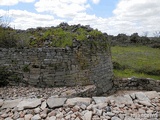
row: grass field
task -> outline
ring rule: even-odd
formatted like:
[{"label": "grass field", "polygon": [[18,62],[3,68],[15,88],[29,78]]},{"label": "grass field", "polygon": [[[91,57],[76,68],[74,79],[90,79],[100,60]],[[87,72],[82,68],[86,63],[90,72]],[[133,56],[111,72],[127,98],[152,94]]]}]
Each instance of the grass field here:
[{"label": "grass field", "polygon": [[111,48],[112,54],[112,60],[114,64],[114,71],[115,77],[130,77],[134,76],[136,77],[151,78],[160,80],[160,49],[151,48],[146,46],[131,46],[125,47],[115,46]]}]

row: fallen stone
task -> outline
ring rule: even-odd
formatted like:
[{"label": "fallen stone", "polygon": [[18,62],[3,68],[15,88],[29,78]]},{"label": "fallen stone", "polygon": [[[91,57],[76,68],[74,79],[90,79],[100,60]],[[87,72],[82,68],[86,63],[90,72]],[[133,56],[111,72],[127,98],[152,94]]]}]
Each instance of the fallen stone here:
[{"label": "fallen stone", "polygon": [[94,104],[91,104],[85,109],[90,110],[91,110],[93,105]]},{"label": "fallen stone", "polygon": [[3,109],[6,108],[13,108],[17,106],[22,100],[23,99],[17,99],[15,100],[8,100],[4,101],[4,102],[1,108]]},{"label": "fallen stone", "polygon": [[56,120],[56,116],[53,116],[48,119],[49,120]]},{"label": "fallen stone", "polygon": [[152,106],[152,104],[148,101],[141,101],[137,102],[139,103],[146,106]]},{"label": "fallen stone", "polygon": [[136,92],[135,94],[137,99],[141,101],[150,101],[148,97],[142,92]]},{"label": "fallen stone", "polygon": [[14,114],[14,115],[13,119],[17,120],[19,117],[20,116],[18,112],[16,111]]},{"label": "fallen stone", "polygon": [[102,110],[97,109],[96,112],[97,115],[101,116],[103,112]]},{"label": "fallen stone", "polygon": [[27,108],[29,109],[34,108],[35,108],[41,104],[41,99],[28,99],[21,101],[17,106],[18,110],[28,109]]},{"label": "fallen stone", "polygon": [[60,94],[62,95],[59,96],[66,96],[64,97],[72,96],[76,96],[76,92],[77,94],[76,90],[72,89],[74,90],[68,90]]},{"label": "fallen stone", "polygon": [[42,113],[41,115],[40,113],[40,117],[43,119],[47,117],[47,114],[46,113]]},{"label": "fallen stone", "polygon": [[92,118],[92,111],[87,111],[84,115],[84,120],[91,120]]},{"label": "fallen stone", "polygon": [[105,114],[110,117],[113,117],[115,114],[116,113],[108,112]]},{"label": "fallen stone", "polygon": [[3,120],[14,120],[10,117],[6,118]]},{"label": "fallen stone", "polygon": [[75,120],[82,120],[78,117],[77,116]]},{"label": "fallen stone", "polygon": [[27,120],[32,120],[30,119],[34,116],[32,114],[28,114],[24,116],[24,119]]},{"label": "fallen stone", "polygon": [[106,100],[109,100],[105,97],[92,97],[96,104],[100,103],[104,103],[109,102]]},{"label": "fallen stone", "polygon": [[148,91],[146,92],[143,93],[150,99],[153,99],[159,96],[157,92],[155,91]]},{"label": "fallen stone", "polygon": [[55,116],[56,114],[56,112],[54,110],[49,113],[48,114],[49,117]]},{"label": "fallen stone", "polygon": [[68,98],[59,98],[51,97],[47,99],[47,103],[49,107],[50,108],[54,108],[63,106],[65,102],[67,99]]},{"label": "fallen stone", "polygon": [[40,109],[41,108],[43,111],[47,106],[47,104],[46,101],[42,102]]},{"label": "fallen stone", "polygon": [[35,115],[30,119],[33,120],[41,120],[41,118],[39,114]]},{"label": "fallen stone", "polygon": [[114,96],[114,100],[116,104],[128,104],[126,105],[130,104],[133,104],[132,97],[131,99],[130,95],[124,95],[115,97]]},{"label": "fallen stone", "polygon": [[91,98],[87,98],[75,97],[76,98],[71,98],[67,99],[66,104],[69,106],[73,106],[77,104],[82,105],[80,104],[85,104],[87,107],[91,102],[92,101]]},{"label": "fallen stone", "polygon": [[115,116],[110,119],[112,120],[121,120],[121,119]]},{"label": "fallen stone", "polygon": [[39,107],[38,107],[34,109],[34,113],[38,114],[39,112],[40,114],[40,110],[41,111]]},{"label": "fallen stone", "polygon": [[62,112],[58,114],[57,113],[56,118],[61,119],[63,118],[63,113]]},{"label": "fallen stone", "polygon": [[79,107],[84,110],[88,107],[84,104],[83,104]]},{"label": "fallen stone", "polygon": [[26,120],[23,118],[17,118],[19,119],[15,119],[18,120]]},{"label": "fallen stone", "polygon": [[6,113],[4,113],[0,116],[3,118],[7,118],[8,116],[8,114]]}]

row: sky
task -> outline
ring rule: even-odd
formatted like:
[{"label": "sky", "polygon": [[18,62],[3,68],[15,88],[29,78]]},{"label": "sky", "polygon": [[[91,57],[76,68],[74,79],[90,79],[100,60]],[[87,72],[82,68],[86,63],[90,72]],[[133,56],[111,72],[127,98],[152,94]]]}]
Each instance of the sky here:
[{"label": "sky", "polygon": [[115,35],[123,33],[129,35],[137,32],[140,35],[144,35],[153,36],[154,31],[160,31],[160,0],[0,0],[0,16],[3,16],[3,22],[10,23],[10,26],[16,29],[24,29],[40,27],[45,27],[56,26],[62,22],[66,22],[70,25],[78,24],[85,25],[89,25],[94,28],[111,35]]}]

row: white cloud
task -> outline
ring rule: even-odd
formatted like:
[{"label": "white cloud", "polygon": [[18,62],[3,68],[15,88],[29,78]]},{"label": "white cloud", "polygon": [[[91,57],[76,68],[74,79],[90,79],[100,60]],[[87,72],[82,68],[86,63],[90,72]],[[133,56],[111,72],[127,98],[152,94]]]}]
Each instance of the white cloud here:
[{"label": "white cloud", "polygon": [[[119,32],[120,30],[124,32],[124,31],[129,34],[134,33],[132,32],[137,32],[141,34],[141,33],[145,31],[150,31],[148,32],[152,33],[157,30],[160,30],[160,23],[159,25],[160,17],[160,1],[158,0],[121,0],[117,6],[117,8],[112,12],[116,15],[113,17],[116,18],[116,22],[115,20],[116,25],[114,25],[115,29],[121,29],[117,31]],[[125,25],[125,29],[124,27]]]},{"label": "white cloud", "polygon": [[10,6],[18,4],[20,2],[26,2],[24,3],[34,2],[36,0],[0,0],[0,6]]},{"label": "white cloud", "polygon": [[[10,16],[11,18],[12,16],[13,21],[9,24],[11,24],[11,27],[15,27],[17,29],[21,29],[34,28],[39,27],[42,26],[40,27],[54,26],[64,21],[59,19],[54,19],[54,17],[50,15],[45,15],[32,13],[27,11],[17,10],[9,10],[8,12]],[[0,9],[0,13],[4,13],[2,15],[4,14],[5,16],[6,12],[7,11],[1,10]]]},{"label": "white cloud", "polygon": [[[57,25],[61,22],[67,22],[70,24],[78,24],[89,25],[94,28],[98,28],[100,30],[109,34],[113,34],[116,35],[120,33],[133,34],[131,33],[137,32],[140,34],[146,31],[150,32],[151,36],[154,31],[159,31],[160,29],[160,23],[159,25],[160,17],[160,0],[120,0],[115,9],[113,12],[113,16],[108,18],[98,17],[94,14],[87,14],[87,10],[93,7],[89,4],[89,0],[40,0],[35,3],[35,8],[37,12],[41,13],[45,12],[45,15],[32,13],[31,12],[16,10],[10,10],[9,12],[14,18],[13,22],[11,24],[16,26],[16,28],[18,28],[25,29],[30,27],[45,26],[50,26]],[[13,0],[15,1],[8,0],[9,1],[14,3],[15,5],[16,1],[20,2],[31,2],[34,0]],[[92,0],[92,2],[96,4],[97,3],[101,1],[99,0]],[[0,13],[5,13],[7,12],[1,10]],[[3,0],[1,1],[6,2],[7,0]],[[49,15],[46,14],[48,13]]]},{"label": "white cloud", "polygon": [[91,1],[95,4],[97,4],[101,1],[99,0],[93,0]]},{"label": "white cloud", "polygon": [[73,0],[75,1],[71,0],[41,0],[35,4],[36,10],[39,12],[48,12],[52,13],[57,16],[59,17],[66,18],[72,18],[78,14],[78,13],[86,11],[86,9],[90,7],[90,6],[91,5],[87,4],[87,0]]}]

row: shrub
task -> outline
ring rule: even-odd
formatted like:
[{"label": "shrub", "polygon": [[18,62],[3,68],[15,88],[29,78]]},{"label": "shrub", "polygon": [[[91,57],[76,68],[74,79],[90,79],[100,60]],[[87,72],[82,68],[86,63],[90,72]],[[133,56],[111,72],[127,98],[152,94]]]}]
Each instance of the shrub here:
[{"label": "shrub", "polygon": [[16,36],[15,33],[15,31],[14,30],[10,28],[6,28],[0,27],[0,32],[1,30],[0,35],[0,47],[7,48],[16,47],[17,46],[16,42],[17,44],[17,40],[15,36]]},{"label": "shrub", "polygon": [[21,80],[20,79],[16,73],[8,70],[6,67],[0,66],[0,87],[1,87],[8,85],[11,81],[15,81],[13,82],[17,83]]}]

